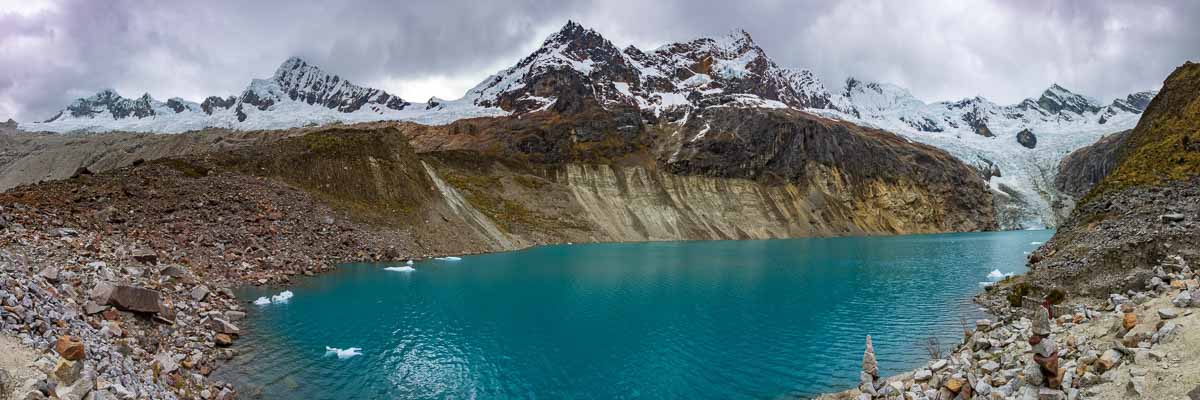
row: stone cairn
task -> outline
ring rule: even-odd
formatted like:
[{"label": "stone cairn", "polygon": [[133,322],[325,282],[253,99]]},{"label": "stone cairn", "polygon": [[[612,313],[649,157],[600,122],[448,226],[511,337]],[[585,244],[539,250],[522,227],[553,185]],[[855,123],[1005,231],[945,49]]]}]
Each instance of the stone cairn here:
[{"label": "stone cairn", "polygon": [[1035,372],[1033,368],[1028,371],[1026,380],[1034,384],[1043,384],[1048,388],[1056,389],[1060,387],[1065,370],[1059,368],[1059,354],[1051,330],[1049,304],[1048,302],[1038,309],[1032,323],[1031,335],[1028,341],[1032,348],[1034,364],[1038,366]]},{"label": "stone cairn", "polygon": [[870,334],[867,335],[865,349],[862,361],[862,370],[860,373],[860,384],[859,389],[863,392],[864,398],[869,399],[873,396],[877,395],[880,388],[876,386],[876,382],[879,378],[878,373],[878,366]]}]

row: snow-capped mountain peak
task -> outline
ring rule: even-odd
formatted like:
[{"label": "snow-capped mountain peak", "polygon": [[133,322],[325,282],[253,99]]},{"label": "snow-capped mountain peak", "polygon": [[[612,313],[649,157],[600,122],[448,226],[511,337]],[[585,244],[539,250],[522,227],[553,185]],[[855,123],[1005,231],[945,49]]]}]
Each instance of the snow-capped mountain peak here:
[{"label": "snow-capped mountain peak", "polygon": [[1081,115],[1095,113],[1101,109],[1102,105],[1096,101],[1088,97],[1074,93],[1056,83],[1045,90],[1036,101],[1036,104],[1044,110],[1050,113],[1059,113],[1064,111]]}]

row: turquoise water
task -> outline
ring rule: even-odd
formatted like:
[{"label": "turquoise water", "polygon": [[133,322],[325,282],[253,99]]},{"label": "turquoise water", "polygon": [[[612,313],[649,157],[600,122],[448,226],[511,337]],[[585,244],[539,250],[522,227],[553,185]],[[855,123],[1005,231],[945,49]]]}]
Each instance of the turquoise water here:
[{"label": "turquoise water", "polygon": [[[580,399],[650,398],[735,399],[786,398],[848,388],[856,382],[865,334],[872,334],[883,374],[909,370],[929,358],[921,343],[936,335],[946,347],[960,339],[960,319],[972,320],[983,315],[971,300],[990,271],[1022,273],[1025,254],[1050,237],[1051,231],[1008,232],[856,238],[569,245],[417,263],[413,272],[386,271],[378,264],[349,264],[330,274],[305,279],[288,288],[296,295],[287,303],[253,306],[236,347],[243,353],[218,371],[218,377],[240,385],[243,397],[261,393],[262,398],[353,399],[379,398]],[[361,355],[342,359],[327,353],[326,347],[361,348]],[[263,288],[241,293],[248,300],[273,294]]]}]

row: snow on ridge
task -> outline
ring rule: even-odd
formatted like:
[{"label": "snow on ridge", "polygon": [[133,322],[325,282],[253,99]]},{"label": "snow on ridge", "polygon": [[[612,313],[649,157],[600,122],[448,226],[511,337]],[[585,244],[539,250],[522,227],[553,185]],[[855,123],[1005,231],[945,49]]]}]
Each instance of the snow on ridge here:
[{"label": "snow on ridge", "polygon": [[[721,36],[667,44],[647,52],[632,46],[619,48],[595,31],[571,21],[516,64],[489,76],[457,100],[431,99],[424,104],[412,104],[382,90],[357,86],[296,57],[285,60],[270,78],[253,80],[239,96],[207,99],[202,105],[173,97],[164,103],[146,95],[136,99],[123,98],[110,89],[76,101],[49,122],[19,124],[22,130],[62,132],[79,131],[126,131],[175,133],[212,127],[247,130],[292,128],[311,125],[397,120],[439,125],[463,118],[507,115],[548,109],[557,99],[556,93],[535,93],[533,84],[546,73],[566,73],[590,87],[603,107],[618,104],[637,107],[657,117],[689,118],[691,109],[709,106],[787,108],[891,131],[911,140],[936,146],[982,170],[994,168],[1000,176],[988,175],[989,184],[997,196],[1019,206],[1004,206],[1005,228],[1055,226],[1057,218],[1051,205],[1060,199],[1052,183],[1059,161],[1071,151],[1095,142],[1101,136],[1133,127],[1156,91],[1139,92],[1104,103],[1053,84],[1037,95],[1011,105],[1000,105],[982,97],[926,103],[901,86],[849,78],[833,92],[808,70],[778,66],[743,29]],[[1030,150],[1016,142],[1016,133],[1027,129],[1037,136],[1037,145]]]}]

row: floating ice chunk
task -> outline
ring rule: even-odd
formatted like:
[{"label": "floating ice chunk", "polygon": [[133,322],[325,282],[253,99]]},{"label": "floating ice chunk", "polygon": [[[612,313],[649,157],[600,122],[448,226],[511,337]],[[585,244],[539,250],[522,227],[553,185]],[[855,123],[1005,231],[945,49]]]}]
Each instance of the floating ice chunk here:
[{"label": "floating ice chunk", "polygon": [[994,281],[997,281],[1002,279],[1013,275],[1013,273],[1003,273],[997,269],[996,269],[987,274],[987,278]]},{"label": "floating ice chunk", "polygon": [[415,268],[405,265],[407,266],[390,267],[388,267],[382,268],[387,271],[402,272],[410,272],[415,271]]},{"label": "floating ice chunk", "polygon": [[996,283],[994,282],[978,282],[979,285],[983,287],[991,286],[992,285]]},{"label": "floating ice chunk", "polygon": [[437,258],[438,260],[449,261],[457,261],[461,260],[461,257],[452,256],[448,256],[446,257],[441,257]]},{"label": "floating ice chunk", "polygon": [[1041,245],[1045,242],[1036,241],[1032,241],[1034,242],[1030,242],[1030,245]]},{"label": "floating ice chunk", "polygon": [[362,355],[361,348],[351,347],[346,349],[334,348],[326,346],[326,351],[325,355],[335,354],[339,359],[345,359],[350,358],[356,356]]},{"label": "floating ice chunk", "polygon": [[414,264],[413,260],[408,260],[406,263],[406,265],[410,265],[410,266]]},{"label": "floating ice chunk", "polygon": [[260,297],[254,301],[253,304],[261,306],[267,305],[271,304],[271,300],[266,297]]},{"label": "floating ice chunk", "polygon": [[271,302],[277,304],[282,303],[286,303],[295,295],[290,291],[286,290],[271,297]]}]

